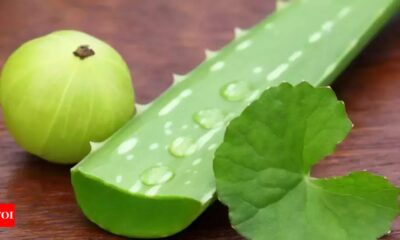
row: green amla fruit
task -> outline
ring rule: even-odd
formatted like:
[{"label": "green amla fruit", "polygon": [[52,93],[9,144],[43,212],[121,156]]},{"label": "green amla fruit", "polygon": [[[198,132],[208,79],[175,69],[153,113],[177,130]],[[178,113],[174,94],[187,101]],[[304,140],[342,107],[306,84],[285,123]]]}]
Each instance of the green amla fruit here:
[{"label": "green amla fruit", "polygon": [[129,70],[126,64],[119,54],[109,45],[87,34],[71,30],[64,30],[51,33],[27,42],[17,49],[6,62],[2,71],[0,83],[0,97],[5,122],[11,134],[22,148],[31,153],[52,162],[65,164],[77,162],[90,152],[91,148],[90,143],[103,141],[124,124],[134,114],[134,94]]}]

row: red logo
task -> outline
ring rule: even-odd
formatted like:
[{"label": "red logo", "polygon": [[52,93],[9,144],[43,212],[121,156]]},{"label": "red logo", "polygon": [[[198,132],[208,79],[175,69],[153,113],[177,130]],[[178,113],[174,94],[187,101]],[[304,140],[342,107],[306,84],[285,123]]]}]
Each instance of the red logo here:
[{"label": "red logo", "polygon": [[0,227],[14,227],[15,225],[15,204],[0,204]]}]

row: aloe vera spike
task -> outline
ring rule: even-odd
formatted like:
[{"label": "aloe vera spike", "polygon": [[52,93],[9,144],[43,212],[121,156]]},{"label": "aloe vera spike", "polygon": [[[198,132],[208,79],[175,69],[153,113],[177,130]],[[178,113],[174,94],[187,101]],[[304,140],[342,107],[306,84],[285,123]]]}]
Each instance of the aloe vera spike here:
[{"label": "aloe vera spike", "polygon": [[307,81],[315,85],[330,84],[383,25],[399,9],[399,1],[395,0],[370,1],[367,5],[364,0],[298,0],[290,2],[287,6],[253,28],[247,31],[236,30],[236,39],[217,53],[208,53],[206,61],[187,75],[177,77],[173,85],[148,107],[116,133],[102,146],[87,157],[72,169],[72,180],[77,200],[85,215],[101,227],[116,234],[133,237],[165,237],[180,231],[189,225],[214,199],[215,187],[212,169],[212,160],[215,149],[221,143],[226,125],[232,118],[240,114],[247,105],[258,97],[264,89],[282,82],[298,83],[302,81]]},{"label": "aloe vera spike", "polygon": [[278,10],[278,11],[284,8],[288,5],[291,0],[277,0],[276,3],[276,10]]}]

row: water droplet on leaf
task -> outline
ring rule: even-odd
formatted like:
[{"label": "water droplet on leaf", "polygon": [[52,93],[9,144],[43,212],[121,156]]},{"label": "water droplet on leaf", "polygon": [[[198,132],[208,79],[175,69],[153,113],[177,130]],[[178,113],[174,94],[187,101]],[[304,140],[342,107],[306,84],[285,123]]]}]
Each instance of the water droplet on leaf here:
[{"label": "water droplet on leaf", "polygon": [[183,157],[192,155],[196,150],[197,149],[196,144],[193,139],[186,137],[179,137],[175,139],[169,147],[169,150],[171,154],[177,157]]},{"label": "water droplet on leaf", "polygon": [[174,176],[174,174],[170,168],[165,166],[156,166],[158,167],[153,167],[146,170],[140,175],[140,179],[143,184],[150,186],[163,184],[171,180]]},{"label": "water droplet on leaf", "polygon": [[222,96],[229,101],[238,101],[242,100],[248,96],[248,95],[251,91],[249,88],[248,84],[244,82],[235,82],[228,84],[222,88],[221,93]]},{"label": "water droplet on leaf", "polygon": [[202,110],[194,114],[193,118],[195,122],[205,129],[209,129],[220,126],[224,123],[225,115],[222,110],[218,109],[205,109],[207,110]]}]

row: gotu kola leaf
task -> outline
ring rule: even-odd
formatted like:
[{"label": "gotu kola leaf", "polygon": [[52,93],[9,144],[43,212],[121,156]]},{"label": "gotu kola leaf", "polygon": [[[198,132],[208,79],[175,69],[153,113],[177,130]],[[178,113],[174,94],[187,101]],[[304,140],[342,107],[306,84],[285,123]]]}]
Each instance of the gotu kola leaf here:
[{"label": "gotu kola leaf", "polygon": [[321,179],[311,177],[309,173],[312,166],[320,160],[334,151],[336,144],[345,138],[352,125],[346,114],[343,102],[338,101],[333,91],[329,88],[314,88],[305,82],[293,87],[287,83],[269,89],[243,112],[241,116],[232,121],[226,132],[224,142],[215,153],[214,168],[219,199],[230,208],[230,216],[233,227],[241,234],[249,239],[260,240],[268,239],[281,240],[372,240],[386,233],[390,228],[391,220],[400,212],[397,200],[399,189],[390,184],[386,179],[366,172],[356,172],[344,177]]}]

